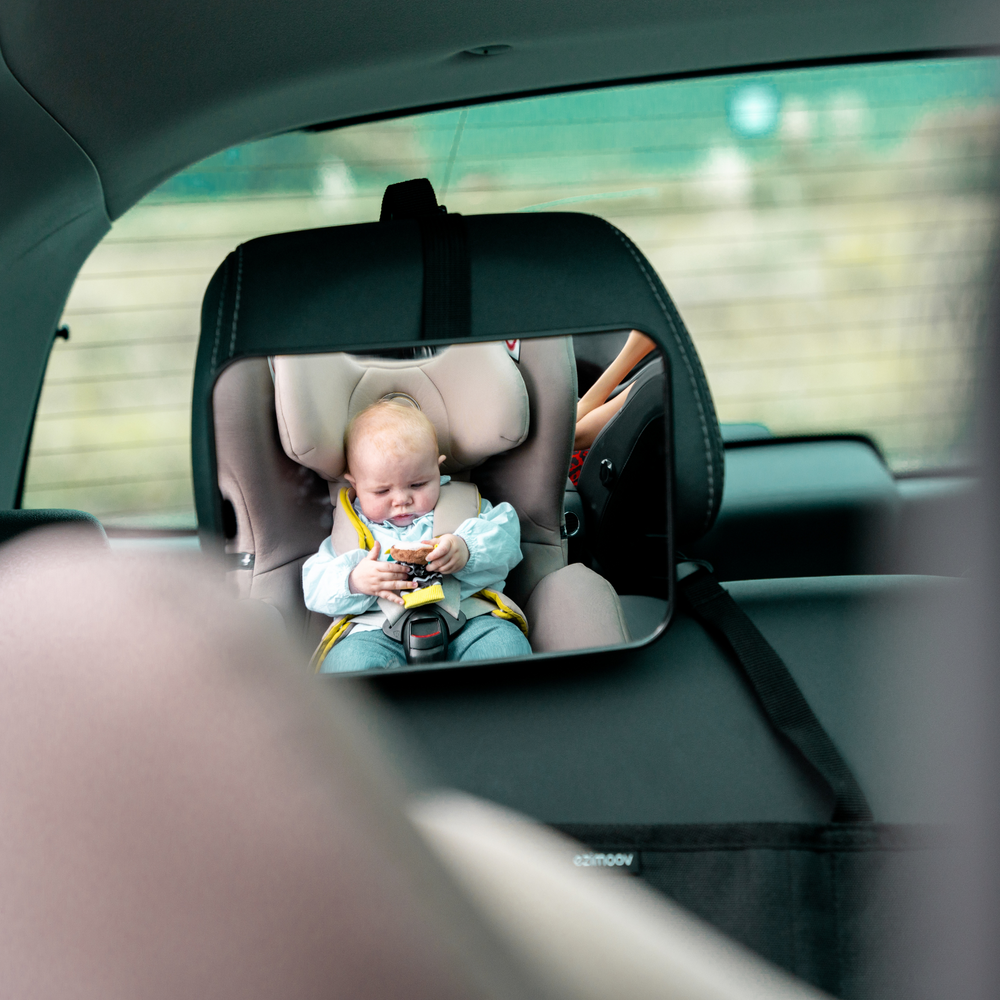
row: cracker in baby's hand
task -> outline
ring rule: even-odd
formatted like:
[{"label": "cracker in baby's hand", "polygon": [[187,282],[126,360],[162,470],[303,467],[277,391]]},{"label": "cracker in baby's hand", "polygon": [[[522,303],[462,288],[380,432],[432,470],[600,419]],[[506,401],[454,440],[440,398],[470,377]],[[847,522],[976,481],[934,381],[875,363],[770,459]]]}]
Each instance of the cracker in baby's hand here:
[{"label": "cracker in baby's hand", "polygon": [[[441,573],[430,570],[427,564],[428,557],[436,545],[435,542],[427,541],[414,543],[402,543],[394,545],[389,549],[389,554],[392,559],[406,567],[409,580],[418,584],[421,589],[411,591],[403,597],[410,596],[413,600],[407,607],[416,606],[416,602],[425,602],[427,588],[439,583],[443,578]],[[440,600],[438,595],[430,600]]]},{"label": "cracker in baby's hand", "polygon": [[426,565],[428,557],[436,543],[430,542],[418,542],[416,543],[397,543],[390,548],[389,553],[394,561],[421,566]]}]

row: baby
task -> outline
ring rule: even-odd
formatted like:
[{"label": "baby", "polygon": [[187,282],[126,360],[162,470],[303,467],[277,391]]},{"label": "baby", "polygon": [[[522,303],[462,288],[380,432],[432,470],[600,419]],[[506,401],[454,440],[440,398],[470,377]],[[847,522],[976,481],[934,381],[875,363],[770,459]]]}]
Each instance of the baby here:
[{"label": "baby", "polygon": [[[407,661],[402,645],[381,631],[386,615],[377,607],[377,598],[403,604],[401,592],[419,587],[402,564],[387,559],[392,545],[422,543],[428,572],[453,575],[460,584],[462,601],[486,588],[501,593],[508,572],[521,561],[519,521],[509,502],[493,506],[482,499],[479,516],[464,520],[455,531],[433,538],[434,511],[442,485],[450,480],[438,471],[445,457],[440,455],[434,426],[420,410],[404,402],[384,400],[365,408],[349,423],[345,436],[346,479],[355,493],[353,508],[374,539],[373,548],[335,553],[329,537],[303,566],[303,590],[307,608],[334,618],[352,615],[351,630],[334,645],[320,667],[326,673],[401,665]],[[450,640],[449,659],[489,659],[530,654],[531,650],[523,633],[515,623],[488,614],[471,618]]]}]

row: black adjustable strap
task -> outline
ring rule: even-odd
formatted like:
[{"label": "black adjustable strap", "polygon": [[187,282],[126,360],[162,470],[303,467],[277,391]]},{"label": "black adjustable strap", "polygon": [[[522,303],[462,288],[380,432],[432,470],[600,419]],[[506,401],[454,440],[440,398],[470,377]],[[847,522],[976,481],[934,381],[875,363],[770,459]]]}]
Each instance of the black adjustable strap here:
[{"label": "black adjustable strap", "polygon": [[707,569],[702,568],[678,581],[678,587],[696,616],[722,636],[734,652],[772,725],[795,746],[805,759],[829,787],[835,799],[833,822],[863,822],[872,820],[871,809],[855,777],[830,737],[815,715],[783,661],[746,614]]},{"label": "black adjustable strap", "polygon": [[465,219],[459,214],[442,214],[437,217],[421,221],[424,267],[422,329],[423,338],[453,342],[468,339],[471,331],[471,270]]},{"label": "black adjustable strap", "polygon": [[465,220],[460,214],[446,212],[445,206],[439,206],[431,184],[425,177],[388,186],[383,197],[380,221],[413,220],[418,222],[421,232],[424,269],[423,280],[422,339],[452,341],[467,339],[471,331],[471,266]]}]

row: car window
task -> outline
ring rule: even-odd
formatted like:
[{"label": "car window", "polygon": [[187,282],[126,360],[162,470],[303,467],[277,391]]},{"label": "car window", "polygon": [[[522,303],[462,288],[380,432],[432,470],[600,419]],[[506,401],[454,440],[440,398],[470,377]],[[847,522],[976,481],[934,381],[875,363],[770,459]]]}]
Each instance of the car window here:
[{"label": "car window", "polygon": [[873,436],[897,473],[965,464],[975,384],[975,348],[998,212],[994,146],[1000,122],[1000,60],[973,58],[827,67],[622,86],[449,110],[328,130],[295,132],[224,151],[176,175],[119,219],[82,269],[63,314],[71,337],[54,341],[32,440],[22,505],[84,508],[113,528],[194,527],[189,444],[191,384],[202,293],[214,269],[236,244],[261,234],[375,220],[386,184],[426,175],[452,212],[581,211],[603,216],[632,238],[650,260],[674,298],[702,357],[722,422],[763,424],[773,433],[861,432]]}]

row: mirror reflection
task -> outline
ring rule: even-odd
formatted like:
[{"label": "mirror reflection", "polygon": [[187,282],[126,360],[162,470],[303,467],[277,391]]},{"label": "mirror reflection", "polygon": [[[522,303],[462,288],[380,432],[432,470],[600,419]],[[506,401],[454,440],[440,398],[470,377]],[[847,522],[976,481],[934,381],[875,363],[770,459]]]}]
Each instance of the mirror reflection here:
[{"label": "mirror reflection", "polygon": [[[339,674],[449,662],[492,661],[540,653],[621,645],[654,632],[665,612],[666,565],[637,572],[635,556],[651,526],[666,550],[666,492],[662,362],[652,340],[635,330],[611,334],[251,359],[238,362],[221,374],[213,394],[218,472],[232,577],[242,596],[264,600],[310,643],[314,671]],[[621,552],[619,510],[636,502],[622,491],[645,488],[641,529]],[[621,595],[640,595],[641,614],[625,615]]]}]

